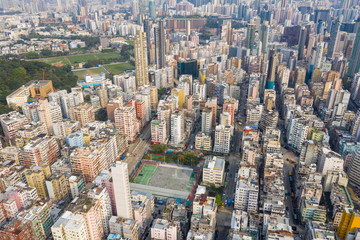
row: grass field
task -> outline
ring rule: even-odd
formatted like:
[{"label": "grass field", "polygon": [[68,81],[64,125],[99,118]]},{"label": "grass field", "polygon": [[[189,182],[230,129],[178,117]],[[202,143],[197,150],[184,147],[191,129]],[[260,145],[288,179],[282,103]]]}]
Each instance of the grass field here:
[{"label": "grass field", "polygon": [[69,61],[70,61],[72,65],[84,62],[95,60],[101,60],[105,59],[116,58],[120,56],[121,55],[117,52],[108,52],[104,53],[93,53],[77,55],[71,55],[67,56],[67,60],[65,56],[47,58],[43,58],[34,60],[35,61],[39,61],[44,62],[49,64],[54,63],[60,62],[60,61],[65,65],[69,65]]},{"label": "grass field", "polygon": [[191,168],[183,167],[175,167],[168,165],[154,165],[145,163],[140,170],[133,182],[138,184],[168,189],[179,191],[191,192],[193,186],[197,175],[197,172]]},{"label": "grass field", "polygon": [[157,169],[157,165],[145,164],[141,169],[134,181],[135,183],[144,185],[148,185],[152,177]]},{"label": "grass field", "polygon": [[[120,63],[116,64],[104,65],[105,68],[114,75],[123,73],[126,70],[134,69],[134,66],[128,63]],[[85,74],[88,74],[93,75],[103,73],[101,72],[108,73],[101,67],[96,67],[98,68],[85,69],[77,71],[73,71],[74,74],[77,75],[79,80],[81,80],[83,79]]]},{"label": "grass field", "polygon": [[104,67],[114,75],[123,73],[126,70],[134,69],[134,66],[128,63],[122,63],[118,64],[113,64],[105,65]]},{"label": "grass field", "polygon": [[149,156],[151,160],[162,161],[166,160],[166,157],[161,155],[155,154],[148,154],[148,156]]},{"label": "grass field", "polygon": [[106,71],[101,67],[97,67],[99,68],[83,69],[85,70],[73,71],[73,72],[77,77],[78,75],[78,79],[80,80],[84,79],[84,75],[87,74],[94,75],[99,74],[103,72],[106,73]]},{"label": "grass field", "polygon": [[49,64],[60,62],[61,62],[65,65],[70,65],[69,61],[65,58],[67,57],[62,56],[60,57],[45,58],[32,60],[30,61],[38,61],[43,62]]}]

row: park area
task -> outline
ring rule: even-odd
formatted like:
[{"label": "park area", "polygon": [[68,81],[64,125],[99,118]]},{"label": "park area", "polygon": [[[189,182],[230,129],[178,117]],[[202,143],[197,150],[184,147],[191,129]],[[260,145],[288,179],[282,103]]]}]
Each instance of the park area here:
[{"label": "park area", "polygon": [[124,71],[134,69],[134,66],[129,63],[125,62],[126,63],[120,63],[104,65],[104,68],[102,67],[91,68],[78,70],[73,70],[73,72],[78,78],[80,80],[84,79],[84,75],[87,74],[94,75],[99,74],[103,72],[107,74],[109,73],[104,69],[107,69],[111,74],[115,75],[123,73]]},{"label": "park area", "polygon": [[[196,188],[198,181],[200,177],[200,170],[194,169],[189,167],[185,167],[177,166],[170,164],[162,164],[158,162],[144,161],[133,177],[131,182],[137,185],[141,185],[147,189],[151,193],[155,195],[160,192],[164,192],[170,195],[166,197],[179,197],[177,194],[185,196],[182,198],[187,198]],[[174,192],[174,196],[170,194]]]},{"label": "park area", "polygon": [[60,62],[65,65],[74,65],[80,63],[85,63],[89,61],[100,60],[115,59],[120,57],[120,53],[116,52],[101,52],[97,53],[92,53],[76,55],[72,55],[55,57],[35,59],[31,61],[38,61],[50,64],[55,64]]}]

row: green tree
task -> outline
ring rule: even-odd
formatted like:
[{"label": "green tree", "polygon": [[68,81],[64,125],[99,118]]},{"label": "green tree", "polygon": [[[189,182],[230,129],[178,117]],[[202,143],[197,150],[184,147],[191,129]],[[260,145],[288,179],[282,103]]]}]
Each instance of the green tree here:
[{"label": "green tree", "polygon": [[31,51],[33,52],[29,52],[25,54],[25,57],[29,59],[35,59],[39,57],[39,54],[37,52]]},{"label": "green tree", "polygon": [[220,194],[216,194],[216,202],[217,206],[220,206],[222,203],[221,199],[221,195]]},{"label": "green tree", "polygon": [[184,165],[185,156],[184,155],[180,153],[180,155],[179,153],[177,157],[178,161],[178,164],[180,164]]},{"label": "green tree", "polygon": [[6,113],[12,110],[7,106],[6,97],[12,92],[26,83],[31,80],[38,80],[42,79],[43,75],[43,71],[45,70],[45,79],[51,79],[55,88],[59,89],[63,89],[70,90],[70,88],[76,86],[77,78],[72,72],[70,66],[62,67],[54,67],[48,64],[40,62],[34,61],[22,61],[18,59],[13,59],[9,60],[5,59],[0,59],[0,114]]},{"label": "green tree", "polygon": [[167,162],[171,162],[169,163],[173,162],[174,163],[175,162],[177,158],[177,154],[173,152],[169,153],[167,155]]},{"label": "green tree", "polygon": [[41,55],[45,57],[47,57],[51,56],[52,52],[53,51],[44,49],[42,50],[41,51]]},{"label": "green tree", "polygon": [[161,96],[163,96],[165,94],[166,94],[167,89],[165,88],[162,88],[158,89],[158,97],[160,100]]},{"label": "green tree", "polygon": [[86,95],[84,98],[85,103],[86,102],[90,102],[90,97],[91,99],[90,95]]},{"label": "green tree", "polygon": [[184,164],[187,165],[191,166],[195,166],[199,163],[200,159],[200,158],[195,155],[195,154],[191,152],[189,153],[184,154]]},{"label": "green tree", "polygon": [[107,121],[107,113],[106,108],[100,108],[95,114],[95,119],[99,121]]},{"label": "green tree", "polygon": [[214,195],[218,194],[221,195],[223,193],[224,189],[224,187],[223,186],[219,187],[217,187],[213,184],[211,184],[207,186],[209,192],[213,193]]},{"label": "green tree", "polygon": [[167,145],[161,144],[153,144],[152,146],[151,144],[151,148],[150,146],[152,152],[154,153],[161,154],[165,154],[167,150]]},{"label": "green tree", "polygon": [[120,55],[123,59],[123,61],[127,61],[131,58],[130,57],[134,55],[134,46],[133,46],[129,44],[124,44],[121,49],[120,54]]}]

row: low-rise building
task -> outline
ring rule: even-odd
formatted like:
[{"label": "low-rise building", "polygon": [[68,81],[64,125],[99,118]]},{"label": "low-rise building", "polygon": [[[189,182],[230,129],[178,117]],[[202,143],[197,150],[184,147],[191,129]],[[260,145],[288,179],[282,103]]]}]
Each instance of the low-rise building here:
[{"label": "low-rise building", "polygon": [[319,205],[317,200],[307,200],[304,198],[303,200],[302,198],[300,213],[301,211],[301,218],[302,222],[313,221],[325,222],[326,220],[326,216],[327,210],[325,206],[323,206]]},{"label": "low-rise building", "polygon": [[138,226],[135,220],[131,219],[124,219],[120,217],[112,216],[109,221],[110,233],[112,234],[116,234],[120,235],[120,238],[126,239],[135,240],[139,239],[138,230]]},{"label": "low-rise building", "polygon": [[177,240],[177,235],[178,227],[167,220],[163,219],[155,219],[151,228],[151,239],[162,240]]},{"label": "low-rise building", "polygon": [[225,158],[217,156],[208,156],[205,162],[203,169],[203,183],[206,184],[213,184],[219,186],[223,185],[224,183],[225,163]]},{"label": "low-rise building", "polygon": [[206,151],[211,151],[212,147],[211,140],[211,136],[212,135],[201,132],[198,132],[195,137],[195,149]]},{"label": "low-rise building", "polygon": [[322,222],[310,221],[306,223],[305,228],[305,239],[310,240],[324,239],[325,240],[332,240],[336,239],[335,236],[335,232],[330,230],[330,226],[328,226]]}]

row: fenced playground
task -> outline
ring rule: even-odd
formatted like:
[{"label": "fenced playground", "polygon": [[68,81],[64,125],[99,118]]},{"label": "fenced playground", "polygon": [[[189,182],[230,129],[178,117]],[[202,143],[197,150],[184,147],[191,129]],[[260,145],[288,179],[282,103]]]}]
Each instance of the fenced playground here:
[{"label": "fenced playground", "polygon": [[193,200],[193,196],[196,190],[197,186],[201,173],[200,169],[195,169],[188,167],[177,166],[172,164],[164,164],[159,162],[144,160],[141,165],[133,176],[131,180],[133,184],[148,186],[148,190],[154,190],[153,194],[156,195],[156,192],[168,192],[171,196],[171,192],[181,194],[191,201]]}]

